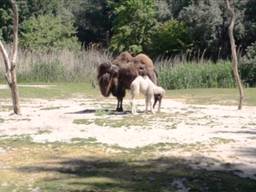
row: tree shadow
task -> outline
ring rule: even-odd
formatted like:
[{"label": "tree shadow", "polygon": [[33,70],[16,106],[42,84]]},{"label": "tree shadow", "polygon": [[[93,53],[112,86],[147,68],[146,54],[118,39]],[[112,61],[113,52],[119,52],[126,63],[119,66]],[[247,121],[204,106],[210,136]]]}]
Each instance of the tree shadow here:
[{"label": "tree shadow", "polygon": [[214,192],[218,191],[233,192],[254,192],[256,188],[256,181],[249,179],[240,177],[236,175],[231,171],[214,171],[202,169],[193,169],[190,165],[190,161],[180,158],[164,158],[144,160],[131,160],[125,159],[116,160],[105,158],[105,159],[94,157],[86,157],[82,158],[58,158],[57,162],[51,163],[49,162],[42,165],[28,166],[19,168],[18,171],[29,174],[41,172],[48,173],[55,173],[55,177],[42,180],[36,184],[44,191],[83,192],[118,192],[167,192],[176,191],[183,192],[187,191]]}]

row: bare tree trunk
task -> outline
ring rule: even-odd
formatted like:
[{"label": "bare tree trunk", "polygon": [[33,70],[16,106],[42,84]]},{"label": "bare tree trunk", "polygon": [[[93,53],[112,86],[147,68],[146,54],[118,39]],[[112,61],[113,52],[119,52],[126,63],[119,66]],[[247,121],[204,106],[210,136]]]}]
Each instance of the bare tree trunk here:
[{"label": "bare tree trunk", "polygon": [[11,90],[11,94],[13,106],[14,113],[16,114],[20,114],[19,94],[18,91],[17,85],[16,68],[17,55],[18,47],[18,12],[17,5],[15,0],[10,0],[11,2],[13,13],[13,44],[11,58],[9,56],[1,41],[0,42],[0,53],[2,53],[4,60],[6,74],[5,75],[7,82]]},{"label": "bare tree trunk", "polygon": [[[231,15],[231,19],[229,27],[229,35],[231,47],[232,55],[232,68],[236,83],[238,87],[240,96],[239,100],[238,109],[241,110],[242,108],[244,96],[244,92],[242,83],[239,75],[238,68],[238,63],[236,47],[234,36],[234,27],[236,18],[234,8],[234,1],[232,0],[226,0],[227,9]],[[233,8],[231,8],[230,1],[233,5]]]}]

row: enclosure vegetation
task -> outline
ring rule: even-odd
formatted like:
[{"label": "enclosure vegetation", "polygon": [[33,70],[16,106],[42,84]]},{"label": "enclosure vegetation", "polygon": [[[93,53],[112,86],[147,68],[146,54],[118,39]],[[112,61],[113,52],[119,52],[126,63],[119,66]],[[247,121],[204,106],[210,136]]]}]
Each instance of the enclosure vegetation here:
[{"label": "enclosure vegetation", "polygon": [[[77,0],[33,0],[27,1],[17,0],[19,11],[19,35],[20,41],[19,60],[17,65],[18,81],[23,82],[89,81],[95,87],[96,68],[101,62],[112,59],[112,55],[116,55],[122,51],[127,50],[135,54],[143,52],[149,55],[156,63],[161,84],[166,88],[174,89],[187,88],[222,87],[226,88],[235,86],[229,61],[231,53],[228,37],[229,18],[224,0],[182,0],[178,1],[172,0],[104,0],[89,1]],[[239,72],[246,87],[254,87],[256,83],[256,2],[252,0],[239,1],[235,0],[236,6],[235,11],[237,16],[234,31],[239,59]],[[12,40],[12,18],[10,1],[0,0],[0,39],[8,45]],[[2,75],[4,70],[1,63],[0,69]],[[1,75],[1,80],[5,77]]]}]

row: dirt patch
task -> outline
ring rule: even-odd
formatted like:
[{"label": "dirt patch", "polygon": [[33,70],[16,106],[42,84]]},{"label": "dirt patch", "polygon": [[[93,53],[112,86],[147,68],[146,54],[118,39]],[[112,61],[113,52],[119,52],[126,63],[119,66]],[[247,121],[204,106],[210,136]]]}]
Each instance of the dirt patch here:
[{"label": "dirt patch", "polygon": [[[115,99],[104,99],[98,100],[73,98],[75,99],[55,100],[31,99],[22,101],[22,115],[18,116],[10,116],[11,110],[5,110],[0,112],[0,134],[8,138],[23,135],[31,137],[34,142],[42,143],[57,142],[64,142],[69,143],[76,142],[81,140],[90,141],[90,143],[99,143],[110,146],[115,146],[130,150],[135,150],[141,148],[146,151],[147,146],[158,157],[175,157],[189,159],[200,155],[201,159],[193,158],[192,164],[194,168],[203,167],[207,169],[234,170],[239,170],[237,174],[244,177],[248,176],[255,179],[256,169],[256,160],[255,156],[256,136],[255,124],[256,114],[256,107],[245,107],[242,111],[238,111],[235,106],[203,105],[190,105],[180,102],[166,99],[163,104],[163,109],[161,113],[153,114],[148,114],[140,113],[134,116],[129,112],[130,108],[128,100],[125,104],[126,113],[119,114],[112,111],[115,105]],[[138,108],[143,111],[145,102],[141,99],[138,103]],[[209,162],[209,158],[218,160],[213,162]],[[1,104],[9,105],[7,102],[2,101]]]}]

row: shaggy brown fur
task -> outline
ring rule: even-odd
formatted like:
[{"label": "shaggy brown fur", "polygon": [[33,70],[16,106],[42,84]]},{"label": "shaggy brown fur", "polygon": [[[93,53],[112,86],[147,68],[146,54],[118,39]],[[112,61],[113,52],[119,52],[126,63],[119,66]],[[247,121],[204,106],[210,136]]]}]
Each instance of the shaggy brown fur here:
[{"label": "shaggy brown fur", "polygon": [[120,64],[125,63],[131,62],[133,60],[133,56],[128,52],[127,51],[123,52],[119,55],[113,60],[112,59],[112,64],[117,65],[119,66]]},{"label": "shaggy brown fur", "polygon": [[125,97],[125,90],[130,88],[131,82],[139,75],[148,75],[151,80],[156,84],[157,78],[154,66],[152,61],[149,57],[144,54],[140,54],[134,57],[128,52],[123,52],[113,60],[112,64],[106,63],[101,64],[98,68],[98,75],[97,77],[102,95],[108,97],[111,92],[113,96],[117,97],[118,101],[116,111],[123,111],[122,105],[123,97]]},{"label": "shaggy brown fur", "polygon": [[112,91],[111,90],[115,88],[113,87],[117,87],[117,81],[119,69],[117,66],[113,65],[110,63],[102,63],[98,68],[98,72],[97,79],[99,84],[100,90],[103,96],[108,97]]}]

